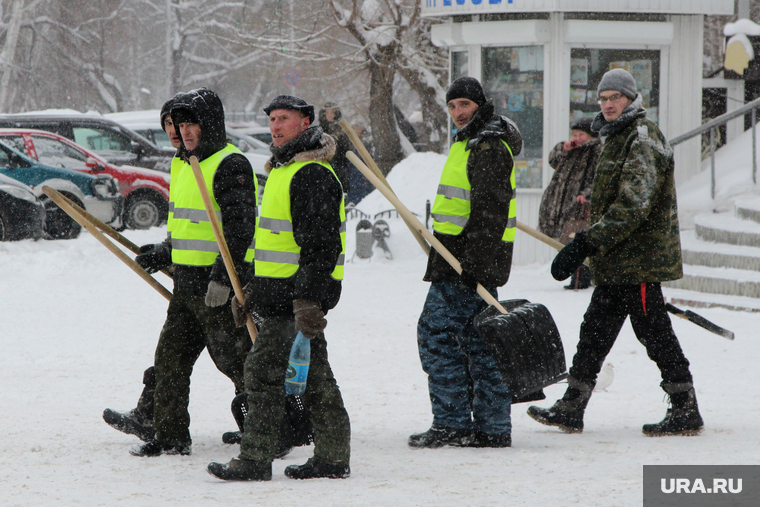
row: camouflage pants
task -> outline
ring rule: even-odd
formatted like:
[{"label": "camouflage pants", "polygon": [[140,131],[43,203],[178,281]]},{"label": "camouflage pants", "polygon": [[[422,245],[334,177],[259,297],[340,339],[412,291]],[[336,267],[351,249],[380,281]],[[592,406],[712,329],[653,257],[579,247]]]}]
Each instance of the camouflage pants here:
[{"label": "camouflage pants", "polygon": [[494,358],[484,341],[473,326],[474,317],[487,306],[480,296],[457,281],[444,280],[432,283],[418,324],[418,346],[423,370],[428,374],[429,391],[434,419],[433,424],[458,429],[473,429],[490,434],[500,434],[511,433],[511,392],[503,381]]},{"label": "camouflage pants", "polygon": [[609,353],[627,317],[630,316],[631,323],[637,338],[645,347],[649,358],[656,362],[664,382],[670,383],[691,382],[692,378],[687,360],[675,334],[665,306],[660,283],[646,283],[643,299],[641,285],[606,285],[596,287],[581,325],[580,337],[569,373],[574,378],[583,382],[591,382],[595,381],[605,358]]},{"label": "camouflage pants", "polygon": [[229,303],[213,308],[206,306],[203,295],[179,292],[173,295],[169,304],[166,320],[160,335],[154,358],[156,378],[154,418],[157,440],[174,445],[186,445],[192,443],[189,431],[190,417],[188,411],[191,374],[195,363],[205,347],[218,369],[232,380],[237,394],[244,390],[243,372],[245,359],[251,343],[245,328],[236,328]]},{"label": "camouflage pants", "polygon": [[[296,334],[293,316],[265,317],[258,337],[245,362],[245,381],[249,407],[245,422],[245,430],[242,437],[240,458],[264,463],[273,461],[279,443],[281,422],[284,414],[285,395],[284,384],[289,354]],[[306,390],[302,398],[309,409],[313,428],[314,446],[314,456],[328,463],[350,463],[350,424],[340,391],[329,365],[324,334],[320,333],[311,342],[311,356]]]}]

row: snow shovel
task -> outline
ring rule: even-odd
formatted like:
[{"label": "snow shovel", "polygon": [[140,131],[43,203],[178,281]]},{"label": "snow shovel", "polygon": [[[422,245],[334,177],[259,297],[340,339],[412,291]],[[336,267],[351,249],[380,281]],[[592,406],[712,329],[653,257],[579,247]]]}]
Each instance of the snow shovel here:
[{"label": "snow shovel", "polygon": [[123,252],[120,248],[115,245],[89,221],[67,202],[66,198],[57,191],[47,186],[42,187],[43,192],[63,210],[89,232],[94,237],[110,251],[168,300],[171,299],[172,293],[165,288],[132,259]]},{"label": "snow shovel", "polygon": [[[498,301],[479,283],[476,291],[491,306],[476,316],[475,327],[493,352],[502,376],[513,394],[513,403],[545,399],[542,389],[567,377],[564,350],[557,327],[549,311],[542,305],[522,300]],[[395,195],[354,153],[348,152],[347,157],[395,207],[410,227],[414,227],[450,264],[459,273],[463,272],[460,263],[416,218]]]},{"label": "snow shovel", "polygon": [[[212,204],[198,160],[196,156],[191,156],[189,160],[204,203],[214,234],[236,297],[240,304],[244,306],[245,298],[241,284],[225,239]],[[257,330],[250,314],[246,317],[246,326],[250,336],[252,343],[256,342]]]}]

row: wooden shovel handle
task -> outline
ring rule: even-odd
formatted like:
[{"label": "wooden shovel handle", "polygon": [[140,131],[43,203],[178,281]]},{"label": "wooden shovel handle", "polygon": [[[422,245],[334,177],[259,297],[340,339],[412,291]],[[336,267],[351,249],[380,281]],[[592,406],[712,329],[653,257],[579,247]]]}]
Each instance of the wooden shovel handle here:
[{"label": "wooden shovel handle", "polygon": [[[227,244],[216,215],[197,157],[191,156],[189,160],[204,203],[205,208],[215,236],[216,240],[236,297],[239,303],[244,306],[245,302],[245,298],[239,278],[237,273]],[[257,335],[257,330],[250,314],[246,317],[246,326],[252,342],[255,342]]]},{"label": "wooden shovel handle", "polygon": [[[449,263],[457,272],[461,274],[462,270],[460,263],[437,238],[424,227],[411,212],[393,193],[353,152],[348,152],[347,157],[382,194],[390,201],[405,220],[412,227],[428,241],[432,247],[436,249]],[[477,288],[477,292],[486,302],[495,307],[503,314],[509,313],[482,285],[478,284]]]},{"label": "wooden shovel handle", "polygon": [[165,288],[132,259],[128,256],[118,247],[114,244],[90,222],[86,219],[75,209],[69,204],[67,199],[54,189],[44,185],[42,189],[44,193],[72,218],[82,226],[86,228],[90,234],[94,237],[110,251],[168,300],[172,298],[172,293]]},{"label": "wooden shovel handle", "polygon": [[[74,202],[62,194],[58,193],[59,197],[64,200],[85,219],[89,221],[104,233],[109,236],[128,249],[137,255],[142,253],[139,247],[110,226],[101,221],[89,213]],[[172,275],[167,268],[160,271],[171,279]]]},{"label": "wooden shovel handle", "polygon": [[[348,136],[352,143],[366,163],[382,183],[395,195],[390,185],[381,171],[348,121],[343,117],[339,123]],[[422,235],[404,218],[404,221],[414,237],[427,256],[430,252],[430,246]]]}]

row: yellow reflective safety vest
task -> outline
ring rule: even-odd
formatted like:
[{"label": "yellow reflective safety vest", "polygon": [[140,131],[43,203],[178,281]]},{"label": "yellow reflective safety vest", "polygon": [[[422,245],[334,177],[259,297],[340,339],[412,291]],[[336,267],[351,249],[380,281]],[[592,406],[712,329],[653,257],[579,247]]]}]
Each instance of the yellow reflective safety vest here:
[{"label": "yellow reflective safety vest", "polygon": [[[172,263],[193,266],[211,266],[219,255],[219,250],[191,165],[176,157],[171,164],[169,210],[167,228],[172,246]],[[207,189],[218,218],[221,224],[221,212],[213,192],[213,183],[215,172],[222,161],[229,155],[242,152],[230,143],[225,147],[199,163]],[[246,262],[252,262],[255,254],[253,241],[245,255]],[[258,196],[258,183],[254,175],[254,185]]]},{"label": "yellow reflective safety vest", "polygon": [[[433,229],[438,233],[457,236],[461,234],[468,221],[471,211],[470,193],[471,187],[467,173],[467,162],[472,150],[466,149],[468,139],[453,144],[443,170],[436,197],[431,212],[433,219]],[[509,204],[507,225],[502,236],[502,242],[514,242],[516,227],[516,207],[514,161],[509,181],[513,194]],[[512,156],[512,151],[506,142],[501,141]]]},{"label": "yellow reflective safety vest", "polygon": [[[272,170],[268,178],[261,204],[260,217],[256,232],[255,277],[278,278],[290,278],[298,272],[301,247],[295,242],[292,221],[290,188],[293,177],[305,165],[316,163],[328,168],[335,178],[339,181],[331,165],[325,162],[308,161],[292,163]],[[341,199],[340,208],[341,229],[340,234],[342,250],[331,276],[336,280],[343,280],[346,242],[346,217],[343,198]]]}]

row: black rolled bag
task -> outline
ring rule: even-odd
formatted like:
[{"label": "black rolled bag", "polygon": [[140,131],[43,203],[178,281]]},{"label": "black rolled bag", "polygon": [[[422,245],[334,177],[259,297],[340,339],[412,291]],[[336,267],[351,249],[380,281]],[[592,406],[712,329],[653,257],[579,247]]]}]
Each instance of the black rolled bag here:
[{"label": "black rolled bag", "polygon": [[478,332],[487,344],[494,356],[503,378],[513,395],[513,404],[545,399],[543,388],[567,378],[564,350],[558,329],[549,311],[545,306],[525,300],[508,300],[499,302],[510,313],[504,314],[491,305],[476,316],[474,324]]}]

